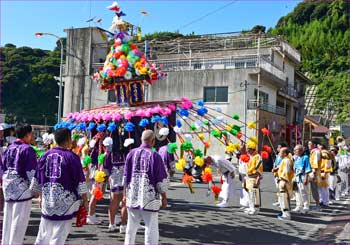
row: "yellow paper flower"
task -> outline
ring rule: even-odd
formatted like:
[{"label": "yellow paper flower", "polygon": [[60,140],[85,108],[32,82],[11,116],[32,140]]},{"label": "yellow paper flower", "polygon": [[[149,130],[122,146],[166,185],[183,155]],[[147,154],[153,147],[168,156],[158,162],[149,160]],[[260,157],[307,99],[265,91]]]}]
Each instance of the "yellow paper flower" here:
[{"label": "yellow paper flower", "polygon": [[204,165],[204,161],[201,157],[197,156],[196,156],[194,160],[194,162],[197,166],[202,167]]},{"label": "yellow paper flower", "polygon": [[249,138],[249,140],[255,142],[253,143],[258,144],[258,139],[254,136],[253,136]]},{"label": "yellow paper flower", "polygon": [[212,174],[212,169],[210,167],[206,167],[204,170],[205,173],[208,173]]},{"label": "yellow paper flower", "polygon": [[227,125],[225,129],[226,129],[226,131],[230,132],[232,129],[233,128],[229,125]]},{"label": "yellow paper flower", "polygon": [[247,127],[250,129],[255,129],[256,127],[256,123],[254,122],[248,122]]},{"label": "yellow paper flower", "polygon": [[181,163],[180,162],[176,162],[175,166],[176,168],[176,170],[181,171],[183,171],[183,168]]},{"label": "yellow paper flower", "polygon": [[234,144],[234,145],[237,151],[240,151],[241,149],[241,145],[238,143]]},{"label": "yellow paper flower", "polygon": [[101,183],[105,181],[106,174],[102,171],[101,170],[97,170],[95,173],[94,178],[96,182]]},{"label": "yellow paper flower", "polygon": [[234,144],[233,143],[229,143],[227,147],[226,148],[226,152],[228,153],[232,153],[236,151],[236,148]]},{"label": "yellow paper flower", "polygon": [[199,135],[198,133],[198,139],[200,140],[204,140],[204,134],[200,133]]},{"label": "yellow paper flower", "polygon": [[247,148],[251,149],[255,149],[256,151],[256,147],[257,147],[255,142],[254,142],[250,140],[246,143]]},{"label": "yellow paper flower", "polygon": [[186,161],[182,158],[180,158],[176,164],[175,166],[178,171],[182,171],[183,169],[186,165]]}]

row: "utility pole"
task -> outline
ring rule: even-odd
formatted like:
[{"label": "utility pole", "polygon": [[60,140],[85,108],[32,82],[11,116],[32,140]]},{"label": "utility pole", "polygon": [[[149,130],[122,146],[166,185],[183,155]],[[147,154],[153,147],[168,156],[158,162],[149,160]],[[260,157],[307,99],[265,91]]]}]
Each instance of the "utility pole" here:
[{"label": "utility pole", "polygon": [[[247,89],[248,83],[246,79],[245,81],[240,83],[240,87],[244,87],[244,124],[247,125],[247,98],[246,100]],[[244,130],[244,134],[246,137],[247,133],[247,128],[245,125]]]}]

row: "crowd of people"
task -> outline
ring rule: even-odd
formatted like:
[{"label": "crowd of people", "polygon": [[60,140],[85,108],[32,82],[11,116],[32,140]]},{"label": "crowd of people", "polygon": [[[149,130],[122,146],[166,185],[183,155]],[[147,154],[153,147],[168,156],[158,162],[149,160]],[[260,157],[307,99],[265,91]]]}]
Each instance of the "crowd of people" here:
[{"label": "crowd of people", "polygon": [[[92,225],[102,223],[96,216],[96,206],[106,190],[110,192],[109,221],[108,231],[114,232],[119,228],[119,232],[125,234],[125,244],[134,244],[137,230],[142,228],[141,219],[145,225],[145,244],[158,244],[159,239],[158,222],[158,210],[167,207],[167,188],[170,177],[174,174],[175,164],[174,154],[169,153],[166,146],[159,147],[158,152],[154,149],[156,135],[150,130],[144,130],[141,137],[141,145],[126,152],[116,149],[111,138],[98,138],[100,134],[81,145],[68,128],[57,128],[54,133],[44,137],[45,151],[39,156],[32,146],[35,141],[32,127],[26,124],[16,126],[16,139],[7,148],[0,159],[0,168],[3,196],[5,201],[2,237],[2,244],[22,244],[30,217],[33,198],[38,198],[42,216],[35,244],[64,244],[72,228],[73,218],[81,213],[86,213],[87,224]],[[344,141],[328,150],[325,145],[310,141],[305,149],[301,144],[294,147],[293,152],[284,144],[279,145],[272,172],[276,186],[277,200],[273,205],[280,206],[281,212],[277,218],[284,220],[291,220],[291,212],[309,213],[310,209],[309,188],[315,203],[315,210],[322,209],[341,197],[348,194],[350,162],[349,153]],[[205,156],[203,166],[212,166],[217,169],[222,181],[220,196],[222,200],[216,205],[221,208],[229,207],[229,200],[234,198],[233,179],[237,176],[242,184],[240,199],[241,209],[249,215],[258,215],[261,199],[260,184],[263,179],[263,165],[262,156],[258,154],[257,143],[242,144],[240,153],[249,157],[245,160],[238,156],[238,165],[232,163],[234,155],[212,156]],[[291,210],[290,201],[294,196],[297,206]],[[189,175],[194,175],[195,171],[189,171]]]}]

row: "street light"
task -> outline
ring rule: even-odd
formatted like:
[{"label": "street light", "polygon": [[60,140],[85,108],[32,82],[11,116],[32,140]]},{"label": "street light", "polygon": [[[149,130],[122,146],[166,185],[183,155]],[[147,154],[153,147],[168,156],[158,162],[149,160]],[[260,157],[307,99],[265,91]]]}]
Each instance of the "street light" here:
[{"label": "street light", "polygon": [[61,50],[60,68],[60,75],[59,92],[59,99],[58,106],[57,121],[58,123],[61,119],[62,115],[62,90],[63,84],[62,80],[63,66],[63,43],[62,39],[58,36],[54,34],[50,33],[41,32],[37,32],[36,34],[35,32],[35,36],[39,38],[45,35],[47,35],[55,37],[60,42]]}]

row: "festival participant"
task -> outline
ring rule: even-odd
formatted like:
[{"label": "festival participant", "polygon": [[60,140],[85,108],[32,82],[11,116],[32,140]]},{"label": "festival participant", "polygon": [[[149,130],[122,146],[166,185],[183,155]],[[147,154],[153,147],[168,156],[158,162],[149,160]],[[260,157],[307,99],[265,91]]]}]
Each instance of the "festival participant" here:
[{"label": "festival participant", "polygon": [[175,161],[174,154],[170,154],[167,150],[167,145],[160,147],[158,151],[159,155],[161,156],[163,161],[165,165],[168,176],[168,177],[172,177],[174,175],[175,171]]},{"label": "festival participant", "polygon": [[280,206],[282,213],[283,214],[277,215],[278,219],[284,220],[288,220],[291,218],[290,211],[290,196],[292,188],[291,184],[294,176],[293,166],[293,162],[290,156],[289,157],[290,153],[288,147],[282,147],[279,154],[282,159],[282,161],[280,165],[278,170],[278,174],[279,200]]},{"label": "festival participant", "polygon": [[158,213],[160,206],[165,209],[167,205],[167,199],[166,192],[168,183],[166,171],[160,155],[152,150],[155,142],[155,136],[152,130],[145,130],[141,135],[142,145],[135,149],[131,150],[127,156],[124,173],[124,200],[128,209],[128,219],[125,240],[125,244],[135,244],[135,236],[140,223],[140,220],[143,219],[145,223],[145,244],[158,244],[159,240]]},{"label": "festival participant", "polygon": [[254,215],[258,213],[260,208],[260,203],[261,199],[260,192],[260,181],[262,177],[263,171],[263,165],[261,156],[257,153],[257,147],[255,143],[250,141],[248,141],[246,147],[247,147],[247,151],[250,157],[250,159],[247,165],[247,176],[246,183],[245,185],[248,190],[249,196],[249,208],[245,212],[249,214],[250,215]]},{"label": "festival participant", "polygon": [[[103,165],[99,165],[98,162],[98,156],[103,153],[105,148],[103,144],[103,141],[105,137],[105,132],[101,131],[103,132],[98,132],[89,143],[90,149],[89,156],[90,154],[91,159],[91,163],[89,168],[91,188],[90,192],[92,193],[96,186],[100,186],[101,190],[105,189],[103,188],[104,183],[97,183],[95,180],[95,172],[98,170],[103,170]],[[88,215],[87,220],[87,224],[94,225],[103,223],[100,219],[96,217],[96,206],[98,201],[94,195],[91,195],[90,198]]]},{"label": "festival participant", "polygon": [[[273,164],[273,168],[272,171],[274,178],[274,180],[276,188],[278,191],[278,170],[280,163],[281,165],[282,159],[279,154],[280,150],[282,147],[286,147],[287,145],[283,143],[279,144],[278,143],[277,150],[276,148],[277,154],[275,160]],[[277,197],[277,201],[272,204],[274,206],[279,206],[279,193],[277,190]]]},{"label": "festival participant", "polygon": [[318,188],[318,183],[320,176],[320,170],[319,170],[321,162],[321,155],[319,150],[317,147],[317,142],[313,141],[309,141],[308,143],[308,147],[310,152],[310,163],[312,170],[313,171],[309,174],[309,178],[312,196],[315,201],[316,205],[314,209],[317,211],[320,210],[320,200]]},{"label": "festival participant", "polygon": [[307,213],[309,210],[309,196],[307,188],[308,180],[308,174],[312,172],[311,166],[310,164],[309,157],[305,154],[304,153],[304,148],[303,146],[299,144],[295,146],[294,151],[296,157],[293,166],[295,176],[294,181],[295,184],[296,208],[292,210],[295,212]]},{"label": "festival participant", "polygon": [[34,138],[32,127],[27,124],[23,125],[18,125],[16,128],[16,134],[17,138],[7,149],[4,154],[1,168],[3,172],[2,182],[5,202],[3,222],[2,239],[2,244],[23,244],[24,236],[28,225],[30,214],[33,194],[29,187],[35,172],[37,165],[37,160],[35,150],[30,145]]},{"label": "festival participant", "polygon": [[319,170],[320,170],[320,176],[318,184],[319,188],[320,204],[321,207],[327,207],[329,204],[328,178],[329,174],[330,173],[332,172],[332,160],[331,153],[326,149],[325,145],[319,143],[318,147],[321,153],[321,162]]},{"label": "festival participant", "polygon": [[243,144],[239,153],[237,154],[238,164],[239,179],[241,183],[240,194],[240,204],[241,208],[239,209],[245,209],[243,210],[249,209],[249,195],[247,190],[245,187],[245,183],[247,176],[247,163],[241,160],[240,156],[247,153],[246,150],[246,146]]},{"label": "festival participant", "polygon": [[346,150],[345,140],[341,137],[337,137],[337,139],[339,150],[339,176],[341,180],[340,187],[340,192],[341,196],[345,196],[348,195],[349,183],[349,179],[348,179],[350,167],[350,161],[349,156]]},{"label": "festival participant", "polygon": [[329,195],[330,199],[329,204],[332,204],[333,201],[338,200],[339,200],[340,194],[340,181],[338,181],[339,175],[338,177],[339,162],[338,149],[336,146],[332,146],[330,149],[332,165],[332,170],[333,170],[329,175],[328,179],[329,191]]},{"label": "festival participant", "polygon": [[124,234],[126,230],[127,212],[125,205],[125,203],[122,203],[123,199],[123,182],[122,184],[123,179],[125,160],[125,156],[121,151],[112,150],[107,152],[104,163],[104,168],[108,171],[110,188],[110,199],[111,197],[110,203],[108,215],[109,215],[109,225],[108,230],[111,232],[117,230],[117,225],[115,221],[119,206],[122,202],[121,217],[121,223],[119,227],[120,233]]},{"label": "festival participant", "polygon": [[83,172],[79,157],[71,151],[72,144],[71,133],[67,128],[60,128],[55,131],[54,135],[57,146],[49,150],[39,159],[37,171],[31,185],[32,191],[39,194],[39,198],[42,214],[38,233],[35,244],[64,244],[69,232],[71,231],[73,218],[77,213],[82,201],[85,208],[88,209],[87,188]]},{"label": "festival participant", "polygon": [[216,156],[209,156],[205,158],[205,164],[208,165],[215,165],[215,166],[218,170],[218,171],[222,178],[223,182],[221,188],[222,189],[219,195],[220,198],[222,198],[222,202],[216,205],[219,207],[228,207],[229,203],[228,204],[229,199],[233,197],[234,191],[233,179],[235,175],[236,168],[232,165],[230,161],[227,160],[220,156],[214,155]]}]

